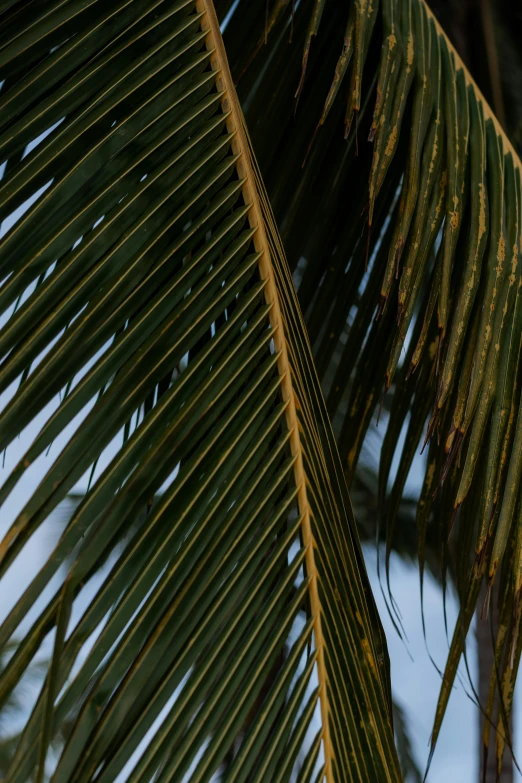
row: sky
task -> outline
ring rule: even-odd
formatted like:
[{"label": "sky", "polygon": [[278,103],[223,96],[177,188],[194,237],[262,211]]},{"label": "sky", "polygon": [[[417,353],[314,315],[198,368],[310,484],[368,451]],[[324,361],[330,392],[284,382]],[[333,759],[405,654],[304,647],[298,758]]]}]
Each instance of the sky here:
[{"label": "sky", "polygon": [[[405,711],[414,752],[420,767],[424,769],[428,753],[428,744],[440,683],[440,677],[428,657],[422,634],[418,574],[417,566],[407,565],[396,556],[392,556],[391,579],[393,594],[403,616],[403,623],[409,640],[406,645],[400,640],[389,619],[377,580],[375,547],[369,546],[364,549],[371,582],[388,641],[394,698]],[[475,783],[478,779],[478,711],[466,694],[462,685],[458,683],[452,696],[428,779],[432,783]],[[16,567],[9,570],[0,587],[0,621],[4,617],[31,577],[43,563],[62,525],[61,521],[56,518],[47,525],[43,525],[29,543]],[[433,579],[428,574],[425,589],[425,613],[430,652],[439,666],[444,664],[448,646],[444,630],[441,593]],[[0,535],[5,531],[8,521],[15,514],[46,468],[44,458],[33,473],[30,486],[26,484],[17,488],[1,521]],[[7,452],[5,467],[0,472],[1,479],[21,454],[25,438],[20,438]],[[472,632],[468,646],[472,676],[476,675],[476,648]],[[450,596],[448,602],[450,629],[456,617],[456,601]],[[25,693],[23,706],[29,708],[37,693],[37,689]],[[517,704],[516,715],[518,726],[522,725],[521,705]],[[522,755],[522,743],[519,738],[516,749]],[[52,644],[49,637],[47,648]]]},{"label": "sky", "polygon": [[[391,625],[377,581],[374,548],[366,548],[365,554],[371,581],[382,621],[386,631],[391,662],[392,684],[395,698],[406,714],[414,752],[420,767],[424,768],[428,753],[428,743],[440,682],[439,676],[428,657],[422,634],[417,567],[404,564],[397,556],[392,558],[391,578],[394,596],[400,608],[409,641],[406,648]],[[478,710],[467,697],[460,682],[454,689],[428,779],[432,783],[475,783],[478,779]],[[55,524],[55,531],[42,527],[27,549],[22,562],[4,578],[0,591],[1,620],[11,603],[24,587],[28,578],[42,563],[59,526]],[[425,592],[425,613],[429,636],[430,652],[439,665],[443,665],[448,648],[444,631],[440,589],[428,575]],[[476,675],[476,650],[471,633],[469,647],[472,673]],[[454,622],[456,614],[456,602],[450,597],[448,604],[450,624]],[[26,694],[27,709],[36,695],[36,690]],[[519,727],[522,720],[520,705],[517,705],[516,716]],[[520,736],[516,749],[520,755],[522,751]],[[516,780],[522,780],[517,774]]]},{"label": "sky", "polygon": [[[394,597],[402,613],[403,622],[409,641],[403,644],[393,627],[386,611],[376,573],[376,555],[374,547],[365,547],[365,553],[369,574],[388,641],[394,697],[406,713],[414,751],[420,767],[424,769],[429,750],[428,745],[440,684],[440,677],[429,659],[422,633],[417,566],[404,564],[397,556],[392,557],[391,576]],[[463,686],[459,681],[453,692],[428,779],[432,783],[475,783],[478,779],[478,709],[467,696]],[[25,548],[22,556],[7,573],[0,586],[0,623],[50,552],[62,523],[58,517],[39,529]],[[441,593],[433,579],[427,575],[425,591],[425,614],[430,652],[439,666],[443,666],[448,648],[444,627]],[[30,470],[22,485],[17,486],[3,509],[0,524],[0,539],[47,469],[49,460],[43,457]],[[8,449],[4,467],[0,469],[0,484],[38,432],[40,424],[49,415],[50,407]],[[470,633],[468,648],[472,677],[477,675],[475,635]],[[36,198],[37,194],[5,222],[0,229],[1,237]],[[37,688],[24,692],[20,722],[37,694]],[[457,607],[454,599],[450,594],[448,601],[450,629],[455,621]],[[522,711],[519,694],[515,701],[515,726],[522,727]],[[522,759],[522,731],[515,729],[515,751]],[[0,397],[0,410],[14,390],[14,386]],[[61,447],[58,441],[52,446],[55,457]],[[86,488],[86,476],[80,482],[78,489]],[[515,781],[522,781],[522,776],[515,772]],[[52,592],[56,585],[54,581],[48,588]],[[46,647],[50,648],[52,639],[48,638]],[[63,437],[64,443],[68,436],[67,431]]]},{"label": "sky", "polygon": [[[387,638],[391,664],[391,675],[394,697],[406,713],[414,752],[420,769],[424,772],[429,750],[428,744],[440,686],[440,676],[429,659],[422,633],[418,568],[406,564],[396,556],[392,557],[391,580],[393,595],[402,613],[402,620],[409,642],[404,645],[393,627],[388,615],[377,579],[375,550],[366,548],[365,555],[374,593]],[[476,783],[478,779],[478,710],[467,697],[462,686],[459,682],[452,695],[428,779],[432,783]],[[448,649],[444,626],[441,592],[434,580],[428,574],[425,586],[425,616],[430,654],[441,668],[444,664]],[[473,634],[470,634],[470,662],[473,675],[476,675],[476,653]],[[456,601],[451,596],[448,601],[449,624],[452,628],[457,612]]]}]

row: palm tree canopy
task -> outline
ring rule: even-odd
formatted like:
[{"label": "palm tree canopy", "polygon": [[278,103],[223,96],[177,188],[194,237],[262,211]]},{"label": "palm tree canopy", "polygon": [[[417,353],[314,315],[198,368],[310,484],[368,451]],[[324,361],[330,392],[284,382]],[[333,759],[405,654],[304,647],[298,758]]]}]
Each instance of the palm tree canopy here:
[{"label": "palm tree canopy", "polygon": [[[366,433],[386,394],[379,429],[384,430],[379,482],[379,516],[385,528],[387,562],[393,545],[396,513],[414,457],[426,443],[425,479],[417,510],[418,548],[422,579],[428,523],[438,527],[442,541],[443,570],[447,568],[449,535],[456,538],[456,576],[462,609],[452,643],[433,731],[434,746],[482,582],[500,581],[499,599],[506,625],[497,644],[505,719],[510,710],[522,643],[519,607],[522,561],[519,488],[522,466],[520,394],[522,303],[520,259],[521,195],[521,160],[428,7],[422,0],[340,3],[312,1],[298,4],[272,3],[266,23],[260,3],[256,19],[249,19],[250,38],[233,45],[246,19],[246,5],[240,1],[225,31],[225,41],[255,148],[289,259],[348,482],[352,482]],[[500,725],[497,752],[502,756],[506,730]],[[390,473],[394,455],[400,456],[398,470]]]},{"label": "palm tree canopy", "polygon": [[[212,3],[188,0],[56,2],[2,5],[0,148],[6,166],[0,186],[0,218],[12,221],[0,242],[2,329],[0,387],[10,398],[0,414],[1,450],[24,432],[24,453],[0,487],[4,510],[17,483],[27,481],[50,447],[45,474],[5,534],[0,547],[0,573],[23,567],[24,546],[83,476],[90,486],[46,560],[1,623],[0,650],[25,631],[0,676],[0,702],[7,703],[47,639],[52,638],[50,661],[42,688],[25,724],[6,775],[9,781],[114,781],[123,769],[129,781],[227,780],[232,781],[401,780],[393,734],[387,648],[369,586],[347,490],[288,267],[242,119]],[[55,740],[67,722],[67,740],[57,747]]]},{"label": "palm tree canopy", "polygon": [[[132,758],[128,780],[209,780],[218,773],[225,780],[400,780],[393,740],[387,651],[363,564],[347,490],[383,388],[394,395],[385,412],[378,494],[388,562],[401,495],[415,454],[426,435],[429,446],[417,520],[421,574],[428,523],[459,536],[457,579],[462,607],[447,663],[433,734],[435,744],[481,584],[499,580],[505,630],[498,643],[504,720],[509,712],[522,643],[518,597],[522,583],[519,481],[522,468],[522,428],[519,424],[522,298],[519,256],[521,217],[520,160],[423,0],[361,0],[347,4],[316,0],[266,2],[171,0],[59,0],[18,4],[7,0],[2,5],[0,148],[5,167],[0,187],[0,219],[13,223],[0,242],[2,330],[0,388],[11,396],[0,416],[1,448],[5,448],[39,416],[45,422],[0,489],[1,504],[56,439],[62,449],[0,543],[0,573],[18,566],[25,544],[72,487],[90,472],[89,489],[54,550],[0,627],[0,647],[8,643],[30,611],[37,616],[2,675],[0,697],[7,699],[51,630],[55,634],[49,671],[11,763],[8,780],[44,779],[50,745],[63,719],[73,717],[68,740],[57,757],[52,781],[112,781]],[[403,429],[399,468],[388,491],[393,456]],[[252,136],[254,159],[235,93],[235,81]],[[224,44],[233,71],[229,73],[217,19],[228,17]],[[58,589],[51,580],[63,565],[66,573]],[[506,731],[500,727],[497,752],[501,759]],[[128,536],[146,506],[145,523]],[[291,263],[287,268],[276,219]],[[76,611],[88,593],[87,610]]]}]

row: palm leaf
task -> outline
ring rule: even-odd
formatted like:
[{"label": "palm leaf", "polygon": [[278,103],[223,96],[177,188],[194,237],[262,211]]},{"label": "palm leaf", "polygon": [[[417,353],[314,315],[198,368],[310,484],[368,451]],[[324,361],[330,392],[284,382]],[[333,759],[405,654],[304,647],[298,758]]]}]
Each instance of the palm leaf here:
[{"label": "palm leaf", "polygon": [[[459,541],[457,581],[462,607],[451,648],[433,730],[434,747],[482,582],[500,581],[499,605],[513,607],[500,661],[505,705],[503,723],[509,712],[522,641],[520,626],[520,482],[522,467],[520,396],[521,300],[521,164],[518,155],[424,0],[386,0],[345,4],[318,0],[303,0],[295,11],[293,45],[289,46],[290,4],[272,4],[267,47],[259,49],[264,4],[239,3],[225,32],[225,41],[258,158],[288,254],[348,483],[353,481],[366,433],[386,392],[394,396],[379,426],[385,428],[380,480],[380,523],[386,527],[387,560],[394,544],[395,519],[405,481],[415,456],[426,441],[430,442],[417,518],[421,575],[428,525],[435,524],[444,543],[454,529]],[[404,426],[408,426],[397,475],[390,477],[391,461]],[[250,35],[236,41],[248,14]],[[443,570],[447,562],[447,545],[443,545]]]},{"label": "palm leaf", "polygon": [[[129,781],[231,781],[400,780],[393,738],[388,661],[385,643],[368,582],[341,467],[284,253],[239,109],[211,0],[159,0],[145,4],[130,0],[54,0],[48,3],[2,3],[0,150],[7,167],[0,185],[0,217],[12,223],[0,242],[2,329],[0,387],[10,398],[0,415],[1,449],[23,432],[25,452],[0,487],[4,509],[18,481],[30,487],[31,472],[54,442],[44,476],[7,531],[0,546],[0,573],[23,567],[24,547],[68,492],[88,481],[90,486],[45,562],[0,626],[0,651],[30,615],[31,625],[0,676],[0,703],[8,701],[39,650],[52,643],[45,680],[9,764],[8,781],[114,781],[122,770]],[[68,738],[53,755],[48,750],[67,722]]]}]

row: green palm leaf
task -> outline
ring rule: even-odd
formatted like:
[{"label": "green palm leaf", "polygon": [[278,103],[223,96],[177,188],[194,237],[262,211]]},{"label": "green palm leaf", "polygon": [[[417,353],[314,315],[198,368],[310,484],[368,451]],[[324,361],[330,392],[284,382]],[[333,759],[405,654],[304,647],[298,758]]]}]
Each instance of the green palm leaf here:
[{"label": "green palm leaf", "polygon": [[[369,587],[346,486],[285,257],[239,109],[211,1],[54,0],[48,3],[2,3],[0,153],[7,164],[0,186],[0,217],[13,223],[0,242],[1,287],[0,388],[10,399],[0,414],[1,449],[23,432],[25,452],[0,488],[4,509],[18,481],[29,485],[32,469],[55,441],[56,458],[48,457],[45,475],[9,527],[0,546],[0,573],[23,567],[24,546],[79,481],[90,485],[52,551],[0,625],[0,651],[6,648],[26,617],[32,623],[0,676],[0,704],[6,704],[40,649],[52,638],[51,658],[42,688],[23,729],[7,773],[8,781],[114,781],[123,769],[128,781],[289,781],[400,780],[394,743],[386,646]],[[55,741],[66,724],[68,736],[58,749]]]},{"label": "green palm leaf", "polygon": [[[393,544],[397,509],[415,454],[429,441],[424,483],[417,514],[421,575],[428,524],[436,524],[445,542],[452,531],[458,536],[457,580],[462,606],[445,673],[432,739],[434,747],[482,583],[500,581],[499,600],[510,620],[498,656],[504,706],[497,745],[500,763],[522,642],[520,623],[520,484],[522,460],[520,412],[521,284],[521,160],[424,0],[386,0],[345,4],[305,0],[296,9],[292,47],[288,43],[291,22],[289,4],[275,4],[267,28],[271,32],[267,47],[253,59],[263,21],[261,2],[254,12],[240,1],[224,36],[259,161],[292,268],[348,483],[352,482],[368,427],[375,419],[383,393],[394,394],[380,425],[386,429],[381,458],[379,498],[381,524],[386,527],[387,563]],[[234,44],[247,16],[257,15],[249,39]],[[391,477],[392,459],[402,431],[406,431],[398,472]],[[447,545],[443,545],[443,565],[446,569]]]}]

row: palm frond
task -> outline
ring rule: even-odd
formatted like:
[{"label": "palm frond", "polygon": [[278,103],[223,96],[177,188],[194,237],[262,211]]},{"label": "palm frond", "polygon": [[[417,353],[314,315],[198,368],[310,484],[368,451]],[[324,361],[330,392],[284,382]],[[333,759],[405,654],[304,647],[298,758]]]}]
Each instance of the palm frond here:
[{"label": "palm frond", "polygon": [[[424,0],[362,0],[345,5],[328,0],[303,0],[295,12],[293,44],[289,46],[290,4],[272,4],[267,47],[258,49],[263,3],[253,5],[240,1],[224,35],[253,142],[288,254],[348,482],[352,483],[367,430],[374,423],[383,394],[394,394],[379,426],[385,428],[380,470],[380,519],[386,530],[387,562],[393,545],[397,510],[415,454],[428,442],[425,478],[417,513],[419,561],[422,575],[428,525],[436,524],[443,540],[442,562],[447,568],[447,536],[458,531],[457,582],[462,605],[450,652],[433,731],[434,747],[482,583],[500,580],[499,602],[511,607],[501,669],[505,706],[500,733],[509,709],[522,643],[520,620],[521,562],[520,533],[522,454],[521,398],[522,272],[520,254],[522,219],[521,164],[518,155]],[[252,32],[240,50],[234,42],[248,13]],[[406,430],[397,471],[390,473],[394,454],[402,431]]]},{"label": "palm frond", "polygon": [[[30,487],[31,471],[54,443],[45,474],[11,524],[0,546],[0,574],[23,566],[26,545],[67,493],[89,486],[53,550],[0,626],[0,651],[29,615],[32,623],[0,677],[0,703],[6,703],[40,648],[53,639],[46,678],[9,764],[8,781],[113,782],[124,769],[127,781],[399,781],[400,771],[393,740],[388,658],[385,642],[367,578],[343,474],[285,256],[243,122],[211,1],[53,0],[47,3],[2,3],[0,63],[0,155],[7,164],[0,186],[0,217],[11,224],[0,241],[1,290],[0,390],[10,397],[0,415],[0,448],[7,451],[20,432],[29,445],[0,488],[4,510],[17,483]],[[52,758],[48,749],[66,722],[69,737]]]}]

